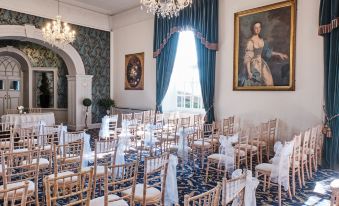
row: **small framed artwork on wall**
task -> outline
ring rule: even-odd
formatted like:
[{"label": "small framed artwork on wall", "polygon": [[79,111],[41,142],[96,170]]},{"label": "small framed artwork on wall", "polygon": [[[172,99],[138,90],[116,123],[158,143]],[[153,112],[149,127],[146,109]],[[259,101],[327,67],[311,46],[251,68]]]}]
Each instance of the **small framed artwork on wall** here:
[{"label": "small framed artwork on wall", "polygon": [[125,55],[125,90],[143,90],[144,88],[144,52],[140,53],[129,54]]},{"label": "small framed artwork on wall", "polygon": [[235,30],[234,41],[234,67],[233,90],[295,90],[295,39],[296,5],[296,1],[291,1],[286,1],[252,9],[235,13],[235,19],[234,26]]}]

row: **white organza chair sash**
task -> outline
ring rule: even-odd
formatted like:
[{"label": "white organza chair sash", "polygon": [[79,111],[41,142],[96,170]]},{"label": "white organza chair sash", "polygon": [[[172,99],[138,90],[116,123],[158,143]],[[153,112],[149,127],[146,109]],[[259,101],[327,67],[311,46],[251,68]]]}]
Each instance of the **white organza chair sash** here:
[{"label": "white organza chair sash", "polygon": [[178,159],[176,156],[172,155],[169,156],[169,161],[168,165],[166,181],[165,198],[165,206],[169,206],[178,204],[179,200],[178,197],[177,178],[176,174],[177,174],[176,168],[178,163]]},{"label": "white organza chair sash", "polygon": [[272,166],[271,177],[272,182],[278,183],[279,184],[283,186],[285,191],[287,191],[289,187],[289,168],[290,157],[292,154],[294,145],[294,141],[289,141],[291,142],[287,142],[283,145],[279,142],[275,143],[274,148],[275,152],[275,156],[272,160],[273,168]]},{"label": "white organza chair sash", "polygon": [[233,172],[235,167],[235,151],[232,145],[232,142],[230,138],[222,135],[221,135],[219,139],[220,145],[220,149],[219,153],[226,156],[224,157],[226,158],[221,158],[220,157],[219,162],[225,165],[227,171],[229,172]]}]

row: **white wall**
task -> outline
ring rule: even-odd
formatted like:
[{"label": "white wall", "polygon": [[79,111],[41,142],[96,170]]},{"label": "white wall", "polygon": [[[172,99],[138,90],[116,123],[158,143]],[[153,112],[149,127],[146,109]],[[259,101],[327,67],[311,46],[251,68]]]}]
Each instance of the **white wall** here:
[{"label": "white wall", "polygon": [[[66,22],[74,24],[93,28],[103,30],[110,31],[110,22],[108,16],[100,13],[77,7],[60,2],[60,13],[62,17],[62,21],[66,21]],[[42,17],[52,19],[56,17],[58,9],[57,1],[53,0],[0,0],[0,8],[11,10]]]},{"label": "white wall", "polygon": [[[232,91],[233,73],[233,49],[234,27],[234,13],[240,11],[277,2],[279,0],[258,0],[254,1],[244,0],[220,0],[219,8],[219,50],[217,54],[215,97],[216,114],[217,120],[233,114],[241,118],[241,125],[253,124],[276,117],[280,120],[279,137],[283,139],[290,137],[292,133],[305,129],[321,121],[322,117],[323,79],[323,52],[322,38],[317,35],[318,13],[320,0],[299,0],[297,13],[296,64],[296,91]],[[148,108],[155,105],[155,61],[152,57],[153,39],[153,19],[144,19],[144,15],[140,14],[140,18],[135,18],[140,12],[136,12],[130,19],[127,13],[112,17],[113,25],[119,25],[114,30],[114,69],[113,73],[114,79],[114,98],[120,107]],[[145,51],[145,91],[124,91],[124,54]]]},{"label": "white wall", "polygon": [[[113,97],[118,107],[125,107],[143,109],[155,108],[155,95],[156,91],[155,72],[155,59],[153,59],[153,17],[144,13],[144,11],[140,11],[140,9],[132,9],[136,12],[131,16],[129,15],[130,11],[113,17],[112,24],[115,29],[113,31],[113,46],[114,50],[113,67],[113,76],[114,90]],[[143,51],[145,56],[144,67],[144,90],[124,90],[125,60],[125,54],[138,53]]]}]

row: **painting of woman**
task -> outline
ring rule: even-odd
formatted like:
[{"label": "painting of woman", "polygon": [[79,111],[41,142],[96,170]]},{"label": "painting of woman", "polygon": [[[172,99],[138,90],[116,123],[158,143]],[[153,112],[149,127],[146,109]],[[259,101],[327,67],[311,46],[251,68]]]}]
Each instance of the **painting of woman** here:
[{"label": "painting of woman", "polygon": [[252,35],[249,39],[246,46],[245,51],[244,62],[244,66],[247,72],[245,77],[242,77],[240,84],[246,86],[273,86],[274,84],[272,75],[268,65],[265,60],[271,58],[272,56],[276,56],[283,60],[289,59],[287,55],[282,53],[273,51],[264,40],[260,35],[262,24],[261,22],[254,22],[251,27]]},{"label": "painting of woman", "polygon": [[285,1],[269,5],[242,11],[235,13],[235,22],[234,26],[235,31],[234,40],[234,67],[233,90],[295,90],[294,74],[295,52],[295,35],[296,5],[294,1]]}]

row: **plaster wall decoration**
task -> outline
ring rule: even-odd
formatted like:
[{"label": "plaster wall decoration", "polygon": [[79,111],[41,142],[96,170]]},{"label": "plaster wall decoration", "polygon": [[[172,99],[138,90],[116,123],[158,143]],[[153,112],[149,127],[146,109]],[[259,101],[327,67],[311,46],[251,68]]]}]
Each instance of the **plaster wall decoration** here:
[{"label": "plaster wall decoration", "polygon": [[[92,98],[93,102],[92,109],[92,122],[97,123],[101,121],[101,117],[105,114],[97,107],[97,102],[102,98],[110,98],[110,32],[90,28],[76,25],[71,25],[77,34],[76,39],[72,45],[79,54],[83,62],[86,75],[93,75],[92,84]],[[22,25],[29,24],[34,26],[40,30],[50,19],[35,16],[0,8],[0,25]]]}]

